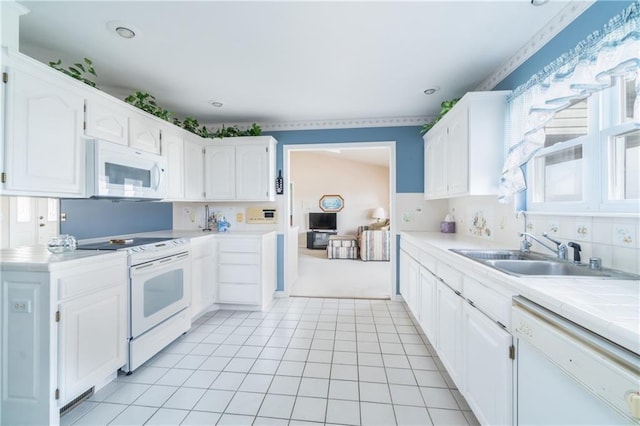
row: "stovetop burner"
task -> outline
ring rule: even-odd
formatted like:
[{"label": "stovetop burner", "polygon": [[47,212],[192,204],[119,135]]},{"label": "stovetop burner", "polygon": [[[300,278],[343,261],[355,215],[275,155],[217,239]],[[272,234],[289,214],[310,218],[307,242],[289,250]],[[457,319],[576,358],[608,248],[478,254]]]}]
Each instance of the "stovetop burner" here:
[{"label": "stovetop burner", "polygon": [[114,239],[92,243],[78,244],[77,249],[82,250],[119,250],[151,244],[159,243],[165,241],[170,241],[174,238],[162,237],[141,237],[139,238]]}]

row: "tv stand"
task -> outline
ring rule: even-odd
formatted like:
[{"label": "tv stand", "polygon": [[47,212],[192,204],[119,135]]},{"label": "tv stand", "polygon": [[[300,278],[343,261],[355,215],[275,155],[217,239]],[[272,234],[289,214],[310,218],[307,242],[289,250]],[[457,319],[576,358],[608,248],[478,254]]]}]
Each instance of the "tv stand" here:
[{"label": "tv stand", "polygon": [[307,249],[326,249],[328,244],[329,236],[337,234],[337,230],[312,230],[307,232]]}]

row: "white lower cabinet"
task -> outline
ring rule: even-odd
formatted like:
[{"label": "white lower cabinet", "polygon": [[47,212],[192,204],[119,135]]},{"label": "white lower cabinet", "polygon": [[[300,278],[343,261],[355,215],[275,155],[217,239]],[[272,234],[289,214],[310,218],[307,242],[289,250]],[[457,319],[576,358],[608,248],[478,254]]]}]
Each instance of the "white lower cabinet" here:
[{"label": "white lower cabinet", "polygon": [[464,387],[461,391],[481,424],[492,425],[501,425],[512,424],[512,402],[513,362],[510,351],[513,341],[512,335],[470,304],[466,302],[463,307],[463,379]]},{"label": "white lower cabinet", "polygon": [[125,364],[127,338],[126,334],[128,274],[126,252],[112,252],[98,256],[51,263],[34,261],[29,268],[17,268],[8,262],[2,264],[0,298],[2,315],[0,321],[3,340],[1,358],[2,393],[0,415],[0,424],[57,425],[60,421],[60,410],[79,396],[93,388],[97,389],[116,377],[117,370]]},{"label": "white lower cabinet", "polygon": [[191,239],[192,277],[192,286],[191,297],[192,295],[191,310],[192,318],[199,316],[208,310],[215,303],[216,289],[216,279],[215,275],[216,261],[215,252],[216,244],[214,239],[210,236],[195,238]]},{"label": "white lower cabinet", "polygon": [[274,231],[263,235],[239,236],[216,236],[217,242],[217,284],[218,298],[217,303],[227,304],[246,305],[253,309],[264,309],[272,302],[276,286],[276,236]]},{"label": "white lower cabinet", "polygon": [[463,298],[452,289],[442,282],[438,282],[436,291],[437,293],[436,300],[438,312],[438,320],[436,324],[436,339],[437,343],[436,348],[439,356],[442,362],[450,376],[459,389],[462,389],[461,383],[462,347],[462,314]]},{"label": "white lower cabinet", "polygon": [[420,324],[424,332],[432,345],[437,346],[438,341],[436,335],[437,313],[437,306],[436,302],[437,292],[437,285],[438,281],[436,276],[432,274],[429,270],[420,265],[419,276],[420,297],[419,301],[421,305],[421,317]]},{"label": "white lower cabinet", "polygon": [[449,258],[426,245],[420,246],[412,241],[405,241],[403,236],[400,242],[401,246],[399,264],[400,291],[408,306],[435,350],[447,372],[472,409],[482,425],[506,425],[513,423],[513,338],[507,329],[510,325],[511,291],[483,277],[467,274]]}]

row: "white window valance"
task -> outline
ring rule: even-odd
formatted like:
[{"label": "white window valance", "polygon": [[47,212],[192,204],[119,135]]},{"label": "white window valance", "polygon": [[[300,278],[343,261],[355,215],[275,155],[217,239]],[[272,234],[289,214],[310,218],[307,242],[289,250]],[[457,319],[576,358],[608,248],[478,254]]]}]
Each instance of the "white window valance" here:
[{"label": "white window valance", "polygon": [[[640,1],[636,1],[618,15],[611,19],[602,30],[594,32],[570,51],[564,54],[533,76],[524,84],[515,89],[508,98],[509,124],[507,133],[509,149],[500,180],[499,201],[509,202],[515,194],[527,188],[522,168],[544,144],[546,138],[544,128],[545,124],[554,117],[556,112],[569,106],[572,101],[586,98],[592,94],[612,86],[615,78],[621,76],[634,77],[640,67]],[[640,125],[640,96],[636,96],[633,112],[633,122]],[[636,93],[640,93],[640,79],[636,79]]]}]

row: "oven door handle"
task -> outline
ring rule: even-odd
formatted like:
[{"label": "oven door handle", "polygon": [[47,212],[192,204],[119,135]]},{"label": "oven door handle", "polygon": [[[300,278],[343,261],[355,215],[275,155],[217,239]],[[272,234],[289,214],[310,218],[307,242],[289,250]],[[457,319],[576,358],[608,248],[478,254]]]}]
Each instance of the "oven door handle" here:
[{"label": "oven door handle", "polygon": [[137,272],[146,272],[150,270],[149,268],[160,268],[160,267],[164,268],[168,266],[173,265],[177,263],[184,262],[188,261],[189,256],[189,252],[184,252],[175,255],[131,267],[131,273],[133,274]]}]

